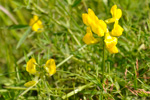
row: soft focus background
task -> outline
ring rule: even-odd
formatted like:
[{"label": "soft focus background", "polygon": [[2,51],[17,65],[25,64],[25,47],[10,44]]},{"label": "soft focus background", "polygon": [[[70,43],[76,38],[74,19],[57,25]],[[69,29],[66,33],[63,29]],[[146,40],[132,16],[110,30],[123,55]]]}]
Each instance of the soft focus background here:
[{"label": "soft focus background", "polygon": [[[103,93],[104,100],[150,100],[150,0],[0,0],[0,100],[11,100],[15,99],[26,100],[59,100],[63,99],[74,100],[98,100]],[[119,37],[117,46],[119,50],[119,54],[111,54],[107,52],[106,68],[111,67],[105,75],[105,85],[101,86],[101,73],[102,57],[102,44],[89,45],[79,52],[77,50],[85,44],[82,39],[86,32],[86,27],[82,21],[82,13],[86,13],[88,8],[91,8],[100,19],[104,20],[111,17],[110,10],[115,3],[122,10],[123,14],[119,22],[124,29],[123,35]],[[27,60],[34,57],[39,65],[43,65],[48,59],[53,58],[56,62],[58,64],[72,54],[75,56],[57,68],[57,72],[51,77],[47,77],[39,82],[38,85],[23,95],[20,94],[26,90],[24,83],[31,80],[34,76],[29,74],[25,69]],[[43,24],[44,30],[40,34],[29,30],[29,22],[33,15],[38,15]],[[20,47],[16,48],[19,41],[24,36],[25,40],[21,43]],[[69,97],[64,96],[72,91]],[[82,90],[77,92],[74,90],[78,88]],[[26,38],[24,34],[27,34]],[[101,87],[103,87],[103,92]]]}]

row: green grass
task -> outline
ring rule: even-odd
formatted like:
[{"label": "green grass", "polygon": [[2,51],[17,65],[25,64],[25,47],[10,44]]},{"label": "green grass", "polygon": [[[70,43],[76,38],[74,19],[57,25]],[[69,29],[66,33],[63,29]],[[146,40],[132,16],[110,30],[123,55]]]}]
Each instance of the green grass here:
[{"label": "green grass", "polygon": [[[0,10],[0,82],[0,100],[11,100],[15,99],[22,100],[30,100],[34,99],[45,100],[59,100],[63,99],[74,100],[102,100],[102,98],[105,100],[150,100],[150,81],[149,83],[150,75],[150,35],[150,0],[141,1],[143,0],[1,0],[0,5],[14,17],[12,20],[9,15]],[[82,18],[82,13],[86,13],[87,8],[91,8],[100,19],[104,20],[111,17],[110,10],[115,3],[122,10],[123,14],[119,22],[124,29],[123,35],[119,37],[117,46],[120,52],[116,54],[111,54],[106,50],[106,59],[105,66],[106,72],[104,72],[104,79],[102,82],[102,71],[101,67],[103,62],[103,44],[101,43],[86,46],[82,39],[86,32],[86,27],[83,23]],[[35,75],[31,75],[25,70],[26,62],[32,57],[34,57],[39,65],[44,65],[47,60],[51,58],[55,59],[57,67],[57,72],[51,77],[41,77],[38,84],[25,93],[26,89],[23,84],[33,79]],[[40,33],[32,32],[28,26],[29,21],[32,17],[32,15],[38,15],[44,26],[44,31]],[[18,45],[20,38],[23,41]],[[82,50],[78,50],[84,46],[85,46]]]}]

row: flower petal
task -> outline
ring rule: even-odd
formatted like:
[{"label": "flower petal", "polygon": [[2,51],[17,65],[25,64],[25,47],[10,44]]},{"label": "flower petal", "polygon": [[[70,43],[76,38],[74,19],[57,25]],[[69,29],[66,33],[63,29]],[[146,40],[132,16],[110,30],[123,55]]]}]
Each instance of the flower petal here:
[{"label": "flower petal", "polygon": [[34,15],[33,18],[36,22],[39,18],[37,17],[39,16]]},{"label": "flower petal", "polygon": [[109,33],[106,33],[105,38],[104,42],[105,41],[106,48],[111,48],[116,45],[118,40],[117,39],[116,37],[112,37]]},{"label": "flower petal", "polygon": [[122,10],[121,9],[117,9],[116,13],[115,18],[119,20],[121,18],[122,14]]},{"label": "flower petal", "polygon": [[35,86],[36,85],[36,81],[30,81],[26,83],[23,85],[27,87]]},{"label": "flower petal", "polygon": [[117,5],[114,5],[112,6],[110,11],[113,17],[116,15]]},{"label": "flower petal", "polygon": [[[88,10],[88,14],[82,14],[83,23],[87,25],[89,27],[91,27],[92,31],[100,37],[104,36],[104,32],[106,32],[107,28],[107,27],[106,23],[102,20],[99,20],[97,16],[95,14],[92,9],[89,8]],[[85,38],[92,37],[89,33],[85,35]],[[92,43],[90,42],[86,42],[86,39],[83,38],[85,43],[90,44]]]},{"label": "flower petal", "polygon": [[107,48],[107,49],[111,54],[115,53],[118,53],[118,48],[115,46],[111,47],[113,48]]},{"label": "flower petal", "polygon": [[116,21],[114,25],[114,27],[111,32],[111,35],[114,36],[121,36],[123,31],[125,30],[118,24],[118,21]]},{"label": "flower petal", "polygon": [[117,5],[116,5],[112,6],[112,7],[110,11],[112,15],[112,18],[105,20],[106,23],[111,23],[116,21],[120,19],[122,15],[122,10],[121,9],[117,9]]},{"label": "flower petal", "polygon": [[93,44],[98,42],[98,40],[94,38],[92,33],[90,27],[87,27],[87,32],[85,36],[83,37],[83,41],[87,44]]},{"label": "flower petal", "polygon": [[36,72],[36,67],[35,63],[36,65],[36,60],[33,58],[31,58],[27,63],[26,67],[26,71],[30,73],[31,74],[35,74]]},{"label": "flower petal", "polygon": [[30,19],[29,25],[31,26],[33,31],[40,32],[42,32],[38,30],[41,29],[39,30],[43,29],[43,26],[41,20],[39,20],[38,16],[34,15],[32,19]]},{"label": "flower petal", "polygon": [[50,76],[51,76],[56,73],[56,69],[55,60],[54,59],[50,59],[46,62],[45,67],[46,71],[48,72]]},{"label": "flower petal", "polygon": [[95,14],[93,10],[89,8],[88,10],[88,14],[91,20],[93,20],[93,22],[99,21],[98,20],[98,18]]},{"label": "flower petal", "polygon": [[82,17],[83,23],[87,25],[88,26],[89,25],[87,20],[88,14],[82,14]]},{"label": "flower petal", "polygon": [[107,23],[112,23],[116,21],[116,19],[114,18],[110,18],[104,21]]}]

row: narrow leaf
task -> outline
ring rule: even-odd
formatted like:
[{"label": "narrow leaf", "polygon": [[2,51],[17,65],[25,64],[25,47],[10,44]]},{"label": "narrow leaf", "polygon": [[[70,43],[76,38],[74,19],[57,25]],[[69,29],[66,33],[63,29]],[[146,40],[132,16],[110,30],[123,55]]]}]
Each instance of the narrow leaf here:
[{"label": "narrow leaf", "polygon": [[73,7],[77,6],[81,1],[82,0],[76,0],[72,6]]},{"label": "narrow leaf", "polygon": [[12,25],[7,27],[9,29],[20,29],[29,27],[29,25]]},{"label": "narrow leaf", "polygon": [[24,41],[28,35],[31,31],[31,27],[30,26],[27,30],[26,32],[25,30],[25,32],[19,41],[16,48],[17,50]]}]

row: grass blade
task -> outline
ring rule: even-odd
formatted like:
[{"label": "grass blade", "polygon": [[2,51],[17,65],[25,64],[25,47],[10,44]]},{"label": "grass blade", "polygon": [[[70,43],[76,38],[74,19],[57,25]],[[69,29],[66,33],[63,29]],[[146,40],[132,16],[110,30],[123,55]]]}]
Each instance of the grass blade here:
[{"label": "grass blade", "polygon": [[19,41],[17,45],[16,49],[18,49],[22,43],[23,43],[27,36],[31,31],[31,27],[29,27],[25,33],[23,35]]}]

